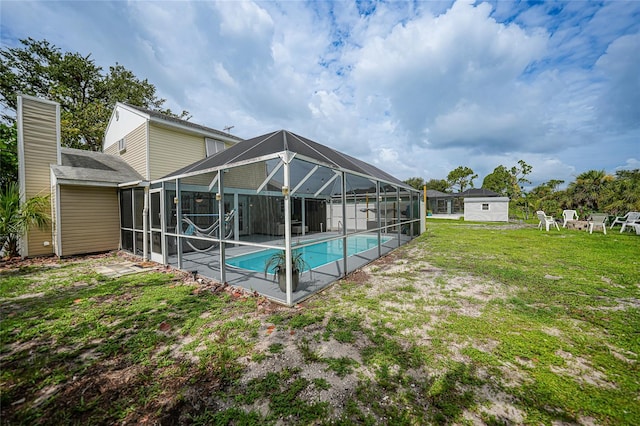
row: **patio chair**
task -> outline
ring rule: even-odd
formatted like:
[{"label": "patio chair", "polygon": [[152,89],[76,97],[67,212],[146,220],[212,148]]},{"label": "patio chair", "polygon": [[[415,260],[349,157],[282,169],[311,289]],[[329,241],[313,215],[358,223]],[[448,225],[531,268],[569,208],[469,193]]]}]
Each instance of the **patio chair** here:
[{"label": "patio chair", "polygon": [[628,223],[630,215],[632,219],[630,223],[635,223],[633,222],[637,221],[640,216],[640,212],[637,212],[631,211],[629,212],[623,216],[619,216],[615,218],[612,222],[610,226],[610,230],[611,229],[617,224],[619,224],[623,225],[623,230],[624,228],[625,223]]},{"label": "patio chair", "polygon": [[550,225],[555,225],[555,226],[559,231],[559,227],[557,223],[552,216],[550,216],[546,215],[544,211],[537,211],[537,215],[540,221],[538,225],[538,229],[542,230],[543,223],[546,227],[546,231],[549,231]]},{"label": "patio chair", "polygon": [[576,210],[563,210],[562,217],[563,215],[563,228],[565,228],[568,221],[577,220],[578,216]]},{"label": "patio chair", "polygon": [[596,213],[597,214],[592,214],[589,220],[589,233],[592,234],[594,228],[599,227],[603,228],[602,229],[604,234],[606,235],[606,223],[608,216],[609,215]]},{"label": "patio chair", "polygon": [[634,225],[640,223],[640,212],[630,212],[626,215],[626,219],[622,224],[620,232],[621,233],[625,230],[628,225],[630,228],[634,228],[633,224]]}]

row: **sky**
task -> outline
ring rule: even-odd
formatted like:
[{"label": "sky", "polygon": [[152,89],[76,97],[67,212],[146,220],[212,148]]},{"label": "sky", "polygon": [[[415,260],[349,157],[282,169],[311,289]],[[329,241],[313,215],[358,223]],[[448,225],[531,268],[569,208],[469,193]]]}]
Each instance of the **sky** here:
[{"label": "sky", "polygon": [[117,62],[157,87],[157,94],[173,112],[189,111],[192,122],[219,129],[232,126],[230,133],[247,139],[283,128],[375,165],[399,178],[443,179],[458,166],[470,167],[478,176],[473,185],[481,188],[483,178],[501,164],[509,169],[521,160],[532,166],[532,187],[555,178],[570,183],[579,174],[593,169],[613,174],[618,170],[640,168],[640,1],[587,2],[583,1],[554,2],[320,1],[249,2],[231,1],[5,1],[0,2],[1,47],[18,47],[22,38],[45,39],[65,52],[88,54],[104,71]]}]

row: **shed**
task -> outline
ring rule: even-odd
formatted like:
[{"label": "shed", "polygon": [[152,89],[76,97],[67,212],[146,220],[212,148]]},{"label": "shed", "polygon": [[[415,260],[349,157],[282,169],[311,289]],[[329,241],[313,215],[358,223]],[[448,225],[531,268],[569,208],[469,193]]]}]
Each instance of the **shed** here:
[{"label": "shed", "polygon": [[464,199],[464,221],[502,222],[508,222],[509,218],[509,197],[468,197]]}]

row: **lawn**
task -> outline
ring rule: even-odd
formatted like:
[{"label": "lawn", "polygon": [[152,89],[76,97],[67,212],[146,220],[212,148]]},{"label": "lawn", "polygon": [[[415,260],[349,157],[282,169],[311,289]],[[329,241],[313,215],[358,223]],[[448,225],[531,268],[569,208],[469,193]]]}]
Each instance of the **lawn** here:
[{"label": "lawn", "polygon": [[568,230],[544,232],[532,225],[518,226],[429,220],[426,234],[373,263],[301,305],[289,309],[215,283],[194,281],[190,275],[158,267],[153,271],[112,279],[96,272],[96,266],[124,259],[121,254],[7,263],[0,268],[0,417],[2,424],[394,424],[575,424],[640,425],[640,236],[612,231],[607,235]]}]

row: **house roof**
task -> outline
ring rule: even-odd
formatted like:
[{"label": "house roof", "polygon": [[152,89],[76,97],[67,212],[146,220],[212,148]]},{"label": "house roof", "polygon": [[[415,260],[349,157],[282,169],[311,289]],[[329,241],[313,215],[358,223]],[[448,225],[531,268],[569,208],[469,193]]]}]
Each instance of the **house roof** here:
[{"label": "house roof", "polygon": [[58,181],[69,181],[66,183],[74,183],[115,186],[121,183],[143,180],[143,177],[128,164],[119,157],[98,152],[68,148],[61,148],[61,164],[54,164],[50,167]]},{"label": "house roof", "polygon": [[258,158],[267,156],[286,151],[294,153],[323,165],[334,168],[353,172],[372,177],[405,188],[413,188],[386,172],[372,165],[306,138],[285,130],[281,130],[242,141],[231,147],[214,155],[187,166],[163,178],[164,179],[207,171],[211,171],[238,163],[246,163]]},{"label": "house roof", "polygon": [[243,139],[228,133],[223,132],[219,130],[208,127],[175,117],[170,116],[160,112],[129,104],[122,103],[127,107],[138,111],[148,116],[150,120],[166,124],[174,127],[178,127],[190,129],[200,133],[210,134],[220,136],[237,141],[242,141]]},{"label": "house roof", "polygon": [[427,189],[427,198],[451,198],[455,196],[455,194],[441,192],[441,191]]}]

